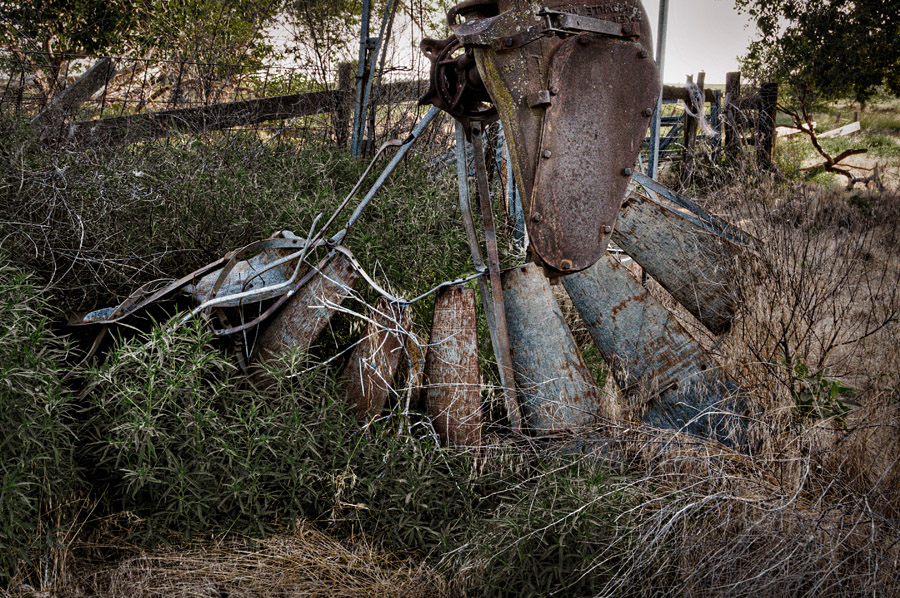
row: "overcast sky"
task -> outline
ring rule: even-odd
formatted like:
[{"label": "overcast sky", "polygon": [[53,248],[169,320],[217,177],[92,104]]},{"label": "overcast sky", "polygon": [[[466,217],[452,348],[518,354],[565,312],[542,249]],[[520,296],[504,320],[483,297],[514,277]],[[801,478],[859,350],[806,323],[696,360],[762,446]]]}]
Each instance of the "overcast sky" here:
[{"label": "overcast sky", "polygon": [[[734,0],[668,0],[668,21],[664,77],[666,83],[683,83],[686,75],[706,71],[706,84],[724,84],[726,72],[739,70],[736,57],[744,52],[749,42],[755,35],[755,30],[746,15],[738,14],[734,7]],[[648,14],[655,39],[658,33],[659,0],[642,0]]]}]

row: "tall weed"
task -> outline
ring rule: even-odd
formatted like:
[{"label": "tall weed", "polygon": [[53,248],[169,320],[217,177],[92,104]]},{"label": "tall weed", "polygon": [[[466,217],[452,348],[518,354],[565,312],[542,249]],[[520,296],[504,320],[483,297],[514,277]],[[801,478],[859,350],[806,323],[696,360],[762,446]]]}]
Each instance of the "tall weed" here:
[{"label": "tall weed", "polygon": [[65,569],[68,543],[79,510],[83,487],[76,461],[76,399],[63,383],[63,361],[68,350],[67,342],[53,332],[49,315],[52,313],[32,277],[9,264],[6,257],[0,253],[0,584],[15,580],[40,586],[58,576]]}]

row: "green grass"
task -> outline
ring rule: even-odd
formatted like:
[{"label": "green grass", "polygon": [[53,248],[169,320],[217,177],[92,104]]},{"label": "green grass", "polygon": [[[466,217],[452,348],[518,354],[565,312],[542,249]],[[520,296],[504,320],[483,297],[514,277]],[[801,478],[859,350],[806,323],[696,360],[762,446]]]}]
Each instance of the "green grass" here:
[{"label": "green grass", "polygon": [[868,131],[893,135],[900,135],[900,110],[895,110],[891,111],[869,111],[865,112],[860,115],[860,123],[862,128]]},{"label": "green grass", "polygon": [[877,158],[895,158],[900,157],[900,138],[884,134],[867,134],[855,135],[821,140],[822,147],[834,157],[847,149],[864,148],[868,150],[867,155]]}]

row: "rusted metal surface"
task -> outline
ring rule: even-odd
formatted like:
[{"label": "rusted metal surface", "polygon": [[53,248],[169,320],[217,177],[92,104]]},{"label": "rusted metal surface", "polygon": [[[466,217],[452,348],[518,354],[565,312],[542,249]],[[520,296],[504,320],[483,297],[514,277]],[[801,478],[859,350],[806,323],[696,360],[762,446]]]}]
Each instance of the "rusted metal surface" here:
[{"label": "rusted metal surface", "polygon": [[[478,287],[491,339],[492,347],[497,362],[510,427],[515,432],[521,432],[521,414],[515,392],[507,332],[501,340],[497,324],[497,317],[491,291],[491,281],[480,275],[478,279]],[[473,263],[477,271],[483,272],[487,269],[482,256],[469,199],[464,126],[460,121],[456,123],[456,153],[460,208]],[[505,318],[502,307],[502,296],[499,296],[499,314],[503,319],[504,330],[506,329]],[[493,242],[496,246],[495,234]],[[496,271],[499,273],[499,264]]]},{"label": "rusted metal surface", "polygon": [[512,358],[525,421],[530,429],[538,435],[579,429],[590,426],[595,422],[602,398],[600,391],[593,382],[547,279],[536,264],[528,264],[505,271],[502,276]]},{"label": "rusted metal surface", "polygon": [[563,278],[563,283],[604,358],[610,365],[614,378],[632,404],[632,408],[647,423],[657,427],[674,429],[732,444],[739,440],[743,424],[740,414],[742,403],[737,387],[722,376],[715,363],[670,314],[613,256],[605,256],[589,269]]},{"label": "rusted metal surface", "polygon": [[[562,43],[560,38],[544,35],[529,43],[512,48],[499,50],[495,47],[484,45],[474,53],[482,78],[502,121],[508,139],[516,177],[524,198],[532,198],[535,172],[539,158],[544,111],[528,106],[527,97],[540,91],[549,89],[549,63],[556,46]],[[645,50],[652,55],[652,45],[649,21],[639,0],[624,0],[613,3],[601,1],[572,2],[568,0],[553,0],[542,4],[548,8],[573,14],[620,23],[628,22],[633,25]],[[509,24],[510,35],[537,27],[545,28],[544,18],[538,15],[542,7],[526,0],[503,0],[498,3],[497,10]],[[468,35],[482,34],[483,25],[475,19],[452,28],[465,44]],[[631,75],[623,70],[613,81],[622,85]],[[525,217],[531,217],[529,201],[524,201]],[[497,36],[507,32],[498,28]]]},{"label": "rusted metal surface", "polygon": [[198,281],[210,271],[220,267],[228,260],[221,258],[177,280],[171,282],[159,289],[147,292],[146,285],[139,289],[118,306],[105,308],[93,311],[87,314],[73,316],[66,325],[73,326],[95,325],[93,324],[108,325],[118,323],[126,319],[135,313],[157,302],[167,298]]},{"label": "rusted metal surface", "polygon": [[435,430],[444,444],[463,446],[480,446],[482,428],[481,383],[478,359],[477,327],[474,291],[463,287],[450,287],[440,292],[436,298],[432,331],[424,368],[425,389],[424,393],[425,411],[432,419]]},{"label": "rusted metal surface", "polygon": [[[646,15],[639,1],[625,0],[619,2],[558,0],[541,5],[520,1],[465,2],[448,12],[448,23],[463,46],[475,50],[479,89],[483,85],[504,124],[516,176],[526,199],[523,208],[533,257],[551,271],[569,273],[588,267],[604,252],[659,90],[658,71],[650,56],[652,45]],[[469,18],[460,24],[458,14]]]},{"label": "rusted metal surface", "polygon": [[563,272],[581,270],[593,264],[605,251],[649,122],[649,110],[659,95],[656,66],[639,43],[581,34],[564,41],[553,56],[550,68],[549,89],[555,94],[544,118],[539,160],[530,205],[528,225],[532,248],[548,266]]},{"label": "rusted metal surface", "polygon": [[358,416],[369,417],[377,414],[385,405],[389,395],[393,379],[403,353],[404,341],[403,337],[409,331],[411,324],[411,310],[405,309],[382,298],[377,304],[371,321],[366,328],[364,335],[353,351],[343,372],[344,388],[349,402],[356,405]]},{"label": "rusted metal surface", "polygon": [[335,308],[327,304],[339,305],[346,297],[357,281],[359,277],[349,262],[342,254],[338,255],[323,267],[321,271],[295,293],[285,304],[279,313],[273,316],[265,329],[260,335],[255,352],[261,360],[295,349],[307,350],[328,323],[335,312]]},{"label": "rusted metal surface", "polygon": [[637,262],[677,300],[714,334],[723,333],[729,328],[736,309],[734,282],[736,260],[740,249],[733,243],[694,223],[677,209],[632,193],[623,204],[612,236],[615,243]]},{"label": "rusted metal surface", "polygon": [[456,35],[443,40],[425,39],[420,43],[420,49],[432,63],[428,90],[419,100],[419,104],[431,104],[447,112],[464,125],[468,131],[473,122],[486,123],[497,119],[497,111],[490,103],[490,99],[476,67],[473,48],[464,48]]},{"label": "rusted metal surface", "polygon": [[485,160],[481,123],[472,125],[471,133],[475,162],[476,179],[479,196],[479,200],[484,228],[488,270],[491,286],[493,330],[496,345],[495,358],[502,373],[501,378],[504,382],[503,393],[511,428],[515,431],[521,430],[521,419],[516,391],[511,382],[514,379],[502,285],[500,275],[499,255],[493,216],[493,208]]}]

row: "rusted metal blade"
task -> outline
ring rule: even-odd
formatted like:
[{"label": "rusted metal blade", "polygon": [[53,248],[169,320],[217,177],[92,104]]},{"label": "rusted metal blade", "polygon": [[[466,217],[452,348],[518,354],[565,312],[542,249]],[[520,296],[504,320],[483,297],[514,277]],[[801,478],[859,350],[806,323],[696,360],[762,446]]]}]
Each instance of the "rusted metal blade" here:
[{"label": "rusted metal blade", "polygon": [[532,248],[546,265],[563,272],[579,271],[593,264],[605,251],[659,92],[658,71],[640,43],[581,34],[563,42],[551,59],[549,89],[554,94],[544,119],[533,192],[530,198],[528,229]]},{"label": "rusted metal blade", "polygon": [[540,267],[530,264],[504,271],[502,276],[512,358],[526,423],[537,435],[584,428],[594,423],[601,408],[602,396],[591,377],[549,284]]},{"label": "rusted metal blade", "polygon": [[632,408],[650,425],[678,430],[732,444],[739,444],[744,424],[741,417],[743,401],[736,385],[724,377],[714,362],[696,341],[692,339],[668,311],[614,257],[606,255],[589,269],[563,278],[564,285],[626,398],[636,403]]},{"label": "rusted metal blade", "polygon": [[410,309],[405,309],[382,298],[377,304],[363,337],[353,351],[343,372],[344,388],[349,402],[356,405],[357,413],[360,417],[370,417],[377,414],[385,405],[403,352],[403,335],[409,331],[412,322]]},{"label": "rusted metal blade", "polygon": [[[509,141],[513,167],[523,198],[533,198],[536,171],[543,150],[542,141],[546,128],[544,121],[545,112],[561,101],[551,86],[550,62],[560,44],[568,43],[554,36],[521,39],[523,34],[543,26],[543,19],[537,15],[547,8],[586,17],[631,25],[634,34],[639,36],[639,45],[619,39],[609,41],[635,51],[640,60],[652,65],[652,38],[649,21],[639,0],[624,0],[612,3],[601,0],[574,2],[570,0],[553,0],[539,5],[525,0],[501,0],[497,3],[500,14],[490,24],[474,19],[453,27],[454,32],[467,44],[480,45],[475,54],[481,77],[498,111]],[[630,89],[643,89],[651,99],[649,104],[632,107],[642,116],[638,120],[645,126],[643,111],[655,104],[656,97],[650,92],[658,83],[656,75],[642,74],[647,65],[642,65],[634,73],[629,59],[620,66],[604,61],[595,67],[603,73],[586,72],[568,77],[574,87],[556,91],[583,97],[582,115],[571,113],[561,116],[560,121],[572,118],[578,121],[578,127],[586,127],[585,139],[596,138],[600,131],[600,146],[607,143],[605,135],[618,135],[617,128],[637,125],[617,112],[616,102],[609,100]],[[633,164],[637,152],[630,155],[614,155],[611,164],[591,163],[589,169],[613,167],[619,170]],[[509,38],[501,38],[502,44],[489,45],[484,37],[490,28]],[[610,225],[581,217],[577,211],[561,215],[574,221],[580,218],[595,228]],[[523,206],[530,233],[534,212],[530,201],[525,201]],[[600,111],[594,108],[595,100],[600,100],[607,111],[604,122],[596,120]],[[596,193],[607,194],[605,189],[589,189],[590,193],[583,201],[596,201]],[[550,100],[549,109],[546,103],[532,101],[542,97]],[[589,55],[585,62],[593,62]],[[601,240],[593,243],[603,246]]]},{"label": "rusted metal blade", "polygon": [[425,390],[425,411],[432,419],[435,430],[444,444],[463,446],[480,446],[482,432],[481,383],[478,359],[477,327],[474,291],[463,287],[450,287],[439,292],[436,298],[432,331],[424,368]]},{"label": "rusted metal blade", "polygon": [[271,357],[295,349],[308,350],[335,313],[334,305],[340,305],[352,289],[359,277],[348,260],[342,254],[338,254],[322,268],[319,274],[315,276],[289,299],[279,313],[270,318],[268,325],[260,335],[255,351],[263,362]]},{"label": "rusted metal blade", "polygon": [[143,286],[117,307],[109,307],[93,311],[83,315],[72,317],[67,324],[68,326],[109,325],[123,321],[138,311],[179,291],[196,282],[209,272],[221,267],[228,259],[221,258],[177,280],[172,282],[157,290],[147,297],[146,290]]},{"label": "rusted metal blade", "polygon": [[695,224],[678,209],[632,193],[623,204],[613,236],[614,242],[639,264],[706,327],[715,334],[721,334],[730,327],[737,306],[734,290],[735,265],[740,249],[736,244]]}]

